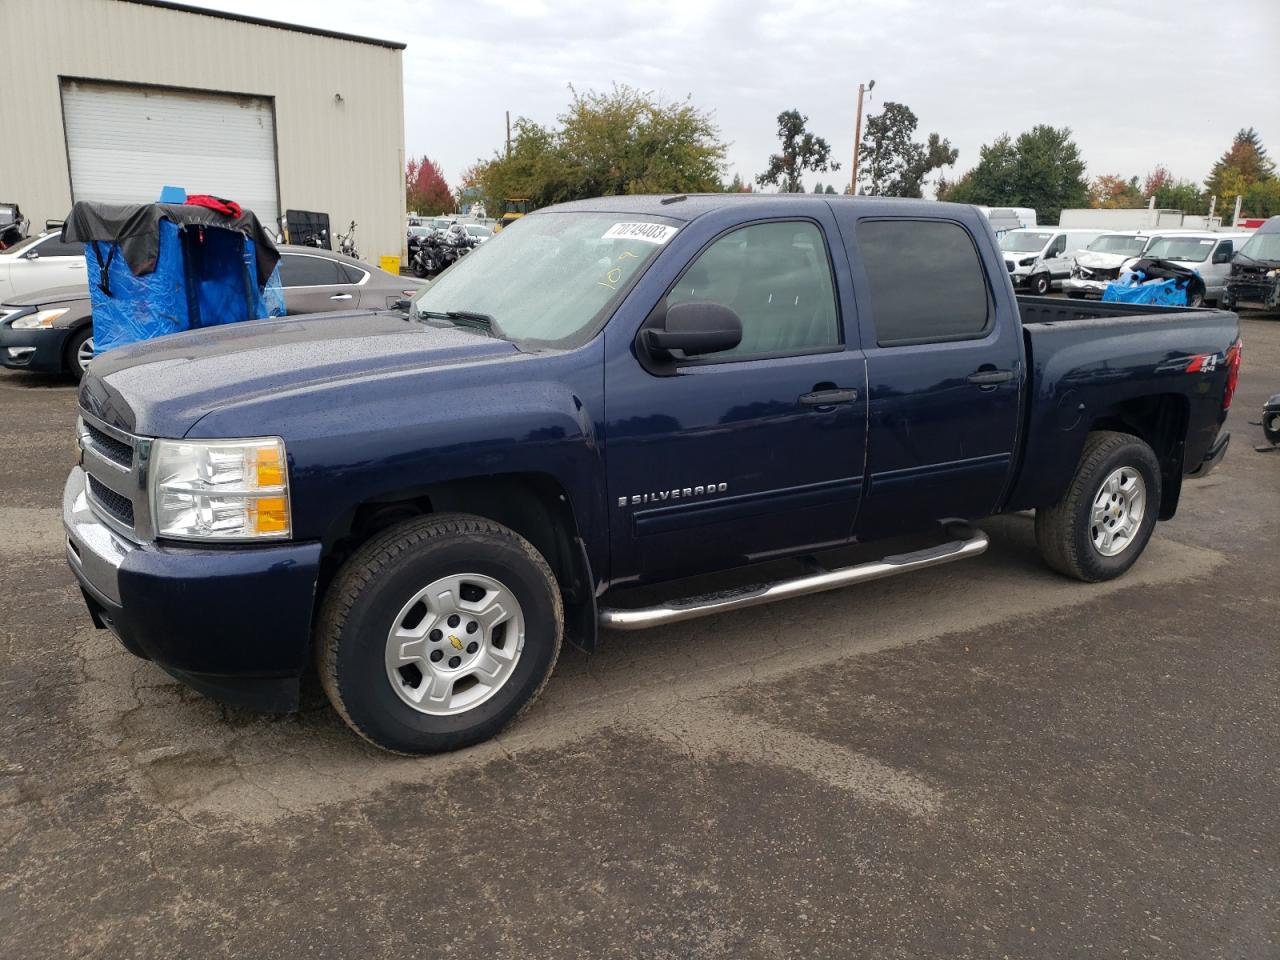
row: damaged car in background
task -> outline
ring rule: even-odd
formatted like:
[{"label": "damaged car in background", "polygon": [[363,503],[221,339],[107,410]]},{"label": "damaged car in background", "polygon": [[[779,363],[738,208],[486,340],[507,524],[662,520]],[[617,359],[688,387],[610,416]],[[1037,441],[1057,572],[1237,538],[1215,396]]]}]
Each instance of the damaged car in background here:
[{"label": "damaged car in background", "polygon": [[1280,215],[1267,220],[1239,250],[1232,261],[1230,277],[1226,280],[1222,304],[1225,309],[1237,310],[1243,308],[1270,310],[1280,309]]}]

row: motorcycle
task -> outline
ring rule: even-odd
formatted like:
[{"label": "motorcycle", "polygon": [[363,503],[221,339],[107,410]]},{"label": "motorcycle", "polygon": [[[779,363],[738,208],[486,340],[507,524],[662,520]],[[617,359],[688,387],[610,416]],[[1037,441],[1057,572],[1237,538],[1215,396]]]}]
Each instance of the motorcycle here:
[{"label": "motorcycle", "polygon": [[354,242],[354,234],[357,223],[352,219],[347,233],[338,235],[339,252],[344,255],[355,259],[359,259],[359,255]]},{"label": "motorcycle", "polygon": [[429,278],[439,274],[453,260],[446,260],[446,249],[437,233],[433,233],[417,239],[410,256],[410,265],[413,272],[418,278]]}]

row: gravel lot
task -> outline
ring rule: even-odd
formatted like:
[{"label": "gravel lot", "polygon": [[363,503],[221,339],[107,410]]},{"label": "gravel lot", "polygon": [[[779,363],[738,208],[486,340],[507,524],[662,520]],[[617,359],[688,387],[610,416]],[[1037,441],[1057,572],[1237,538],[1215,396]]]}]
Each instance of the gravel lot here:
[{"label": "gravel lot", "polygon": [[1217,474],[1186,486],[1178,519],[1160,526],[1146,556],[1123,580],[1093,587],[1061,579],[1038,564],[1026,514],[988,521],[992,550],[970,562],[641,635],[610,634],[592,659],[568,650],[540,705],[496,742],[445,757],[409,761],[372,752],[344,729],[313,685],[300,716],[268,717],[225,710],[187,690],[91,626],[64,560],[57,504],[73,454],[74,389],[62,380],[0,372],[0,710],[0,956],[7,957],[835,957],[1280,957],[1280,453],[1258,454],[1260,403],[1280,387],[1280,319],[1247,319],[1242,380],[1231,418],[1232,448]]}]

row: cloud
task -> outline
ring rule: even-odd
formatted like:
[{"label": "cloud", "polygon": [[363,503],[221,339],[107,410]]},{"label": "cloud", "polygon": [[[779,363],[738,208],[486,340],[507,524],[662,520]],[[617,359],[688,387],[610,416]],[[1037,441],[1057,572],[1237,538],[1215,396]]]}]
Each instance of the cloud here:
[{"label": "cloud", "polygon": [[505,111],[550,124],[569,101],[568,84],[587,90],[624,82],[675,99],[690,95],[698,106],[713,111],[729,149],[729,171],[751,180],[775,149],[775,115],[793,106],[810,117],[810,128],[830,141],[842,171],[812,178],[843,183],[848,177],[858,82],[877,79],[870,113],[885,99],[905,102],[920,118],[919,140],[935,130],[961,150],[954,174],[975,164],[979,147],[1004,131],[1016,134],[1038,123],[1072,127],[1091,173],[1139,174],[1162,162],[1178,176],[1202,180],[1238,128],[1253,125],[1280,157],[1280,113],[1275,106],[1280,67],[1273,45],[1280,23],[1277,0],[1239,0],[1226,9],[1188,0],[1170,0],[1157,6],[1086,0],[1045,0],[1034,5],[1010,0],[827,0],[708,2],[698,0],[604,3],[581,0],[481,0],[471,3],[401,0],[354,4],[347,0],[202,0],[209,7],[404,42],[406,152],[431,155],[453,181],[468,164],[502,147]]}]

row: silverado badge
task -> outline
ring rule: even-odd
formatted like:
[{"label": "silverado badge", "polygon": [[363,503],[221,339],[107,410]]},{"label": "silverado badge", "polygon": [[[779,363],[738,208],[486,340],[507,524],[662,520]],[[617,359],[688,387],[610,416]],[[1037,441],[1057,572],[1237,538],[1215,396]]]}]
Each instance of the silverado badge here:
[{"label": "silverado badge", "polygon": [[622,507],[675,500],[686,499],[727,492],[728,486],[727,482],[718,482],[694,486],[649,492],[641,494],[618,497],[618,506]]}]

